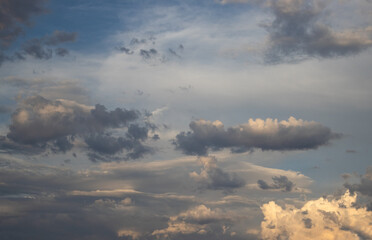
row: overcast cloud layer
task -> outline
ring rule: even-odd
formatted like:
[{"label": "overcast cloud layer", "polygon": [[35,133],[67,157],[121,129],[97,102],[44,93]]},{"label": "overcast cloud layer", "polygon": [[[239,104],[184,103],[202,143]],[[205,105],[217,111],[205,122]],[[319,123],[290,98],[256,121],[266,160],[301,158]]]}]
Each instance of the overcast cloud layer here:
[{"label": "overcast cloud layer", "polygon": [[372,143],[371,51],[372,35],[372,1],[296,0],[115,1],[0,0],[0,239],[146,240],[151,239],[187,240],[372,239],[372,180],[370,147]]}]

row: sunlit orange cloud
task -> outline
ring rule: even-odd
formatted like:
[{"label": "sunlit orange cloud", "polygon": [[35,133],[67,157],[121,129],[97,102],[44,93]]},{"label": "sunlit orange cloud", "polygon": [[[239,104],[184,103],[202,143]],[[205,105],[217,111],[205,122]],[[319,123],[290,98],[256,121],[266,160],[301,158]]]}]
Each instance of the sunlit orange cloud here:
[{"label": "sunlit orange cloud", "polygon": [[291,240],[304,239],[320,239],[324,240],[343,239],[355,240],[362,239],[372,239],[372,213],[365,208],[354,208],[357,197],[355,193],[353,197],[348,190],[339,200],[329,200],[325,198],[320,198],[316,200],[310,200],[301,208],[297,208],[293,206],[287,206],[283,209],[273,201],[263,205],[261,208],[264,215],[264,220],[261,224],[262,230],[261,235],[264,240],[278,239],[287,239]]}]

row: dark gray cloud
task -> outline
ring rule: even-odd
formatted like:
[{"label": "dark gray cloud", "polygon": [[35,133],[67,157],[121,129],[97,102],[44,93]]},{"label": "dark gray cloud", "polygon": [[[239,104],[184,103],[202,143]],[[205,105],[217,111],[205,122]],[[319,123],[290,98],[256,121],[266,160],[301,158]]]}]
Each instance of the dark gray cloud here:
[{"label": "dark gray cloud", "polygon": [[178,53],[176,51],[170,48],[168,50],[170,54],[176,57],[181,58],[180,54],[179,56]]},{"label": "dark gray cloud", "polygon": [[39,39],[33,39],[28,41],[22,45],[22,50],[23,52],[21,54],[23,59],[26,55],[28,55],[38,59],[49,59],[51,58],[53,54],[53,50],[49,48],[45,48],[45,46],[41,40]]},{"label": "dark gray cloud", "polygon": [[310,57],[317,57],[326,58],[356,54],[366,49],[371,46],[372,35],[370,30],[364,29],[360,29],[360,31],[345,30],[337,32],[324,23],[325,15],[329,15],[325,2],[316,0],[310,1],[276,1],[272,0],[267,2],[274,16],[273,22],[264,26],[269,34],[269,48],[266,54],[266,61],[270,63],[274,63],[282,61],[295,61]]},{"label": "dark gray cloud", "polygon": [[145,44],[149,41],[146,39],[144,39],[132,38],[130,42],[130,45],[133,46],[144,44]]},{"label": "dark gray cloud", "polygon": [[63,48],[58,48],[56,49],[55,50],[55,54],[59,56],[63,57],[69,54],[69,51],[67,49]]},{"label": "dark gray cloud", "polygon": [[[132,159],[139,158],[153,150],[149,147],[145,146],[142,143],[148,139],[148,132],[154,130],[154,126],[141,120],[141,112],[134,110],[129,110],[118,108],[111,111],[107,110],[103,105],[97,104],[94,108],[76,103],[72,101],[62,100],[51,101],[40,96],[35,96],[26,99],[20,107],[13,113],[7,137],[2,137],[1,145],[2,149],[16,151],[19,146],[26,145],[29,147],[37,149],[48,149],[65,152],[72,148],[75,137],[82,138],[85,142],[90,150],[103,159],[108,155],[111,156],[126,150],[126,159]],[[107,130],[122,129],[123,133],[117,133],[123,136],[112,136]]]},{"label": "dark gray cloud", "polygon": [[50,59],[54,53],[59,56],[64,56],[68,54],[68,50],[63,48],[59,48],[53,49],[49,46],[56,46],[60,44],[70,42],[74,42],[77,38],[77,33],[71,32],[58,31],[54,31],[52,35],[47,35],[41,38],[36,38],[26,41],[22,46],[22,50],[19,54],[20,58],[24,59],[28,55],[38,59]]},{"label": "dark gray cloud", "polygon": [[283,191],[290,192],[294,189],[295,184],[291,181],[285,176],[278,176],[280,177],[275,176],[273,178],[272,176],[273,182],[273,183],[269,185],[268,183],[263,180],[258,180],[257,183],[260,188],[265,190],[274,189],[279,189]]},{"label": "dark gray cloud", "polygon": [[57,139],[52,142],[52,150],[56,151],[54,152],[60,152],[58,151],[65,152],[66,152],[72,149],[73,148],[73,144],[72,143],[74,139],[74,136],[65,136]]},{"label": "dark gray cloud", "polygon": [[[146,154],[152,153],[153,149],[149,147],[142,144],[142,140],[143,141],[147,139],[147,133],[145,138],[137,139],[132,137],[128,130],[127,137],[114,137],[108,134],[96,134],[85,137],[85,143],[95,152],[88,154],[89,158],[93,161],[104,161],[106,162],[114,160],[120,160],[135,159],[142,158]],[[126,156],[122,158],[118,157],[113,159],[112,156],[123,151],[124,150],[128,151],[127,152]],[[146,133],[148,130],[146,127]]]},{"label": "dark gray cloud", "polygon": [[[65,32],[56,31],[50,36],[39,39],[30,40],[23,44],[21,52],[16,52],[10,55],[5,52],[20,34],[24,33],[24,27],[29,27],[32,23],[32,17],[41,14],[47,13],[45,6],[46,0],[2,0],[0,3],[0,65],[6,61],[25,60],[25,56],[29,55],[41,59],[47,59],[51,58],[53,50],[45,47],[42,45],[54,45],[68,41],[72,41],[71,36],[66,35]],[[66,56],[66,51],[56,50],[56,55],[62,56]]]},{"label": "dark gray cloud", "polygon": [[332,1],[314,0],[265,0],[261,1],[253,0],[222,0],[221,4],[234,3],[248,3],[270,11],[273,16],[272,21],[259,24],[268,32],[268,40],[264,54],[264,59],[266,63],[273,64],[283,62],[297,62],[309,58],[329,58],[352,55],[359,53],[372,46],[372,30],[370,25],[366,27],[362,28],[357,27],[353,28],[343,28],[338,25],[338,29],[334,28],[330,23],[330,18],[335,16],[332,11],[332,8],[341,7],[337,4],[331,4]]},{"label": "dark gray cloud", "polygon": [[91,149],[93,149],[97,152],[105,154],[111,154],[109,155],[115,154],[119,152],[124,148],[127,147],[131,147],[129,143],[132,143],[122,137],[118,137],[118,138],[110,136],[109,134],[104,135],[100,135],[96,134],[85,138],[85,141]]},{"label": "dark gray cloud", "polygon": [[207,155],[208,149],[217,150],[225,148],[229,148],[234,152],[241,152],[250,151],[256,148],[264,150],[298,150],[315,149],[320,146],[328,144],[331,139],[338,138],[342,135],[334,133],[328,128],[316,122],[310,122],[290,117],[288,121],[279,121],[276,119],[268,119],[264,120],[260,119],[250,119],[248,123],[232,127],[225,130],[224,125],[219,121],[212,122],[203,120],[192,121],[189,126],[191,131],[179,133],[173,143],[177,149],[186,154],[193,155]]},{"label": "dark gray cloud", "polygon": [[44,6],[47,1],[45,0],[2,0],[0,3],[0,41],[2,48],[7,47],[23,32],[23,26],[27,26],[31,24],[30,19],[31,21],[32,16],[42,14],[47,12]]},{"label": "dark gray cloud", "polygon": [[226,193],[231,193],[235,189],[245,186],[245,180],[234,173],[229,173],[224,171],[217,166],[217,159],[214,157],[200,157],[199,160],[203,167],[199,174],[195,172],[190,173],[190,176],[197,181],[199,185],[201,190],[205,189],[218,190],[222,190]]},{"label": "dark gray cloud", "polygon": [[176,47],[165,49],[161,47],[156,47],[155,38],[151,37],[149,38],[134,38],[126,45],[122,45],[115,48],[117,50],[128,55],[133,55],[140,56],[145,63],[152,64],[156,64],[163,63],[175,58],[179,59],[182,58],[182,53],[184,50],[184,46],[181,44]]},{"label": "dark gray cloud", "polygon": [[126,53],[126,54],[130,55],[134,53],[131,49],[124,47],[118,47],[117,49],[122,52]]},{"label": "dark gray cloud", "polygon": [[140,54],[144,60],[152,59],[152,58],[156,57],[158,53],[157,50],[152,48],[152,49],[147,50],[143,49],[140,50]]},{"label": "dark gray cloud", "polygon": [[58,45],[70,42],[74,42],[77,37],[77,33],[60,31],[56,30],[51,35],[47,35],[41,38],[34,38],[22,43],[20,51],[15,52],[11,55],[6,55],[3,53],[0,54],[0,64],[6,61],[14,61],[25,60],[29,56],[38,59],[44,59],[46,60],[51,58],[55,55],[62,57],[69,55],[69,51],[65,48],[57,47],[59,48],[51,48]]},{"label": "dark gray cloud", "polygon": [[351,183],[346,183],[345,182],[344,187],[348,188],[351,192],[359,192],[364,195],[371,196],[372,196],[372,166],[368,167],[365,174],[361,176],[360,183],[350,184]]},{"label": "dark gray cloud", "polygon": [[26,145],[15,142],[5,136],[1,136],[0,134],[0,153],[10,153],[29,154],[37,154],[42,153],[45,149],[45,145],[40,145],[42,146],[36,145],[32,145],[34,146],[28,145]]}]

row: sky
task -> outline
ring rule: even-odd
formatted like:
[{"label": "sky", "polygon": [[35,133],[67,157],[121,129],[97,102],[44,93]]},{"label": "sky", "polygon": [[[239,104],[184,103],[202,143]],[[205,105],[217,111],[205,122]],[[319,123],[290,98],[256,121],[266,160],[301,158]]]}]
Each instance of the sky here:
[{"label": "sky", "polygon": [[355,239],[372,239],[372,94],[372,2],[368,0],[344,1],[340,0],[127,0],[0,0],[0,239],[194,240]]}]

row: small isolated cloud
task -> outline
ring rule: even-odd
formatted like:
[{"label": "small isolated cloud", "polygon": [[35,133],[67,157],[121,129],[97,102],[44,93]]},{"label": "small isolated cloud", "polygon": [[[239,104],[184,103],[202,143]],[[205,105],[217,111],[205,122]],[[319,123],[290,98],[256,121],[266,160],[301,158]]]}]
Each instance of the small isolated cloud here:
[{"label": "small isolated cloud", "polygon": [[278,205],[273,201],[263,205],[261,208],[264,215],[264,220],[261,224],[261,237],[266,240],[283,239],[295,240],[300,239],[321,239],[325,240],[330,239],[353,239],[357,240],[362,239],[372,239],[372,213],[365,208],[356,208],[352,206],[356,201],[357,195],[351,196],[348,191],[338,200],[330,200],[323,198],[309,201],[301,208],[297,208],[293,206],[288,206],[284,209]]},{"label": "small isolated cloud", "polygon": [[192,121],[189,126],[191,131],[179,133],[173,143],[177,149],[188,155],[206,155],[209,149],[218,150],[225,148],[229,148],[234,152],[243,152],[250,151],[256,148],[264,150],[277,150],[281,151],[288,150],[300,150],[315,149],[320,146],[328,144],[330,140],[341,137],[341,134],[333,133],[330,128],[324,126],[319,123],[312,121],[306,121],[290,117],[287,122],[284,120],[279,122],[277,119],[249,119],[248,123],[243,124],[225,129],[223,123],[218,120],[214,122],[203,120]]},{"label": "small isolated cloud", "polygon": [[199,157],[198,161],[202,164],[202,168],[200,173],[194,172],[190,173],[190,177],[196,180],[200,186],[201,189],[222,190],[225,192],[231,192],[235,189],[245,186],[245,180],[236,174],[232,174],[224,171],[217,166],[217,159],[214,157]]},{"label": "small isolated cloud", "polygon": [[[8,150],[16,151],[23,145],[41,150],[50,148],[54,151],[60,151],[64,152],[72,149],[75,138],[81,138],[92,152],[89,156],[94,160],[99,160],[110,161],[107,157],[112,156],[125,150],[127,153],[126,158],[134,159],[142,157],[145,154],[151,152],[151,149],[142,143],[148,138],[148,132],[155,127],[149,123],[141,122],[141,113],[136,110],[129,110],[118,108],[112,111],[108,111],[103,105],[98,104],[94,107],[88,106],[71,101],[62,99],[53,101],[44,98],[40,96],[34,96],[24,100],[23,104],[13,113],[7,136],[1,138],[1,144],[4,148],[8,146]],[[121,136],[113,136],[111,132],[106,131],[115,129],[125,129]]]},{"label": "small isolated cloud", "polygon": [[275,176],[273,178],[272,176],[273,182],[272,184],[269,184],[263,180],[258,180],[257,183],[260,188],[266,190],[274,189],[275,190],[281,190],[287,192],[291,192],[294,188],[295,184],[291,181],[285,176],[278,176],[280,177]]},{"label": "small isolated cloud", "polygon": [[369,167],[368,167],[365,174],[361,176],[361,178],[360,183],[353,184],[347,183],[344,184],[344,186],[352,192],[354,192],[356,191],[364,195],[371,196],[372,196],[372,166],[371,166]]},{"label": "small isolated cloud", "polygon": [[[316,0],[265,0],[261,1],[253,0],[221,0],[221,4],[236,3],[247,3],[260,8],[270,11],[273,17],[269,22],[259,24],[267,31],[268,35],[264,57],[266,63],[295,62],[311,57],[324,58],[328,58],[351,55],[359,53],[372,46],[372,26],[370,25],[360,28],[340,27],[336,30],[329,23],[329,19],[333,16],[332,7],[340,7],[337,3],[333,2],[334,6],[330,5],[332,1]],[[340,0],[338,4],[342,4]]]},{"label": "small isolated cloud", "polygon": [[129,237],[133,240],[139,239],[139,238],[141,235],[141,233],[133,230],[127,229],[122,229],[118,231],[118,237]]},{"label": "small isolated cloud", "polygon": [[226,222],[232,221],[231,216],[221,210],[222,209],[217,208],[213,210],[209,208],[204,205],[200,205],[181,213],[178,215],[170,217],[167,228],[153,231],[152,235],[160,236],[164,236],[165,238],[179,234],[206,234],[211,229],[211,225],[215,223],[223,222],[228,221]]},{"label": "small isolated cloud", "polygon": [[327,58],[331,57],[344,56],[358,53],[366,49],[372,45],[372,28],[368,27],[361,29],[347,29],[340,31],[336,31],[324,23],[321,19],[326,12],[326,1],[312,0],[313,1],[297,0],[278,0],[280,1],[270,0],[267,4],[274,16],[273,22],[264,26],[269,34],[269,49],[266,55],[267,62],[275,62],[283,60],[296,60],[308,57],[322,57]]}]

